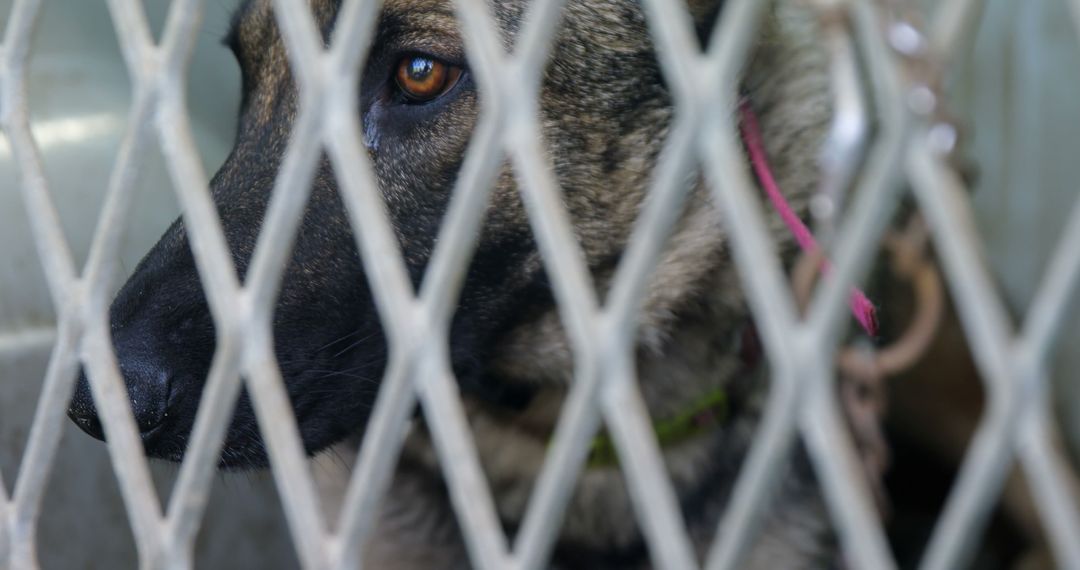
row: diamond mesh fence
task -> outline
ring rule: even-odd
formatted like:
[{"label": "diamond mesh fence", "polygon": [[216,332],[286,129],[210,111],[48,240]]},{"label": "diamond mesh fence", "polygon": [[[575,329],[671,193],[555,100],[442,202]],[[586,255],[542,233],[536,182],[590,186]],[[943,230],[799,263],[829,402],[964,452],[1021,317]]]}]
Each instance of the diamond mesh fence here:
[{"label": "diamond mesh fence", "polygon": [[[16,0],[0,49],[0,124],[18,166],[20,191],[57,314],[57,336],[26,450],[12,488],[0,483],[0,568],[37,569],[35,528],[80,365],[87,370],[143,568],[188,568],[229,421],[242,387],[250,394],[300,560],[305,568],[358,568],[417,404],[428,424],[470,559],[476,568],[545,568],[592,439],[602,425],[611,434],[652,563],[658,568],[738,568],[756,534],[797,439],[803,440],[846,559],[855,569],[896,567],[837,397],[835,355],[846,327],[849,287],[869,270],[885,227],[907,187],[926,220],[986,388],[987,408],[921,564],[928,569],[956,568],[969,558],[1013,464],[1022,466],[1059,567],[1080,568],[1080,513],[1072,493],[1074,474],[1058,447],[1049,389],[1050,355],[1080,273],[1080,205],[1075,210],[1021,327],[1016,328],[982,258],[965,182],[948,160],[951,132],[938,111],[937,81],[971,34],[984,1],[941,0],[933,29],[924,34],[904,21],[905,3],[864,0],[808,1],[827,33],[834,115],[821,191],[850,204],[847,215],[832,228],[833,265],[802,316],[773,245],[738,130],[739,79],[771,4],[762,0],[728,0],[704,52],[685,5],[671,0],[642,0],[676,112],[646,201],[607,295],[598,297],[542,142],[538,92],[564,2],[532,1],[512,53],[506,51],[486,1],[453,1],[483,106],[421,288],[414,290],[369,161],[355,101],[362,67],[382,9],[378,0],[345,0],[327,47],[305,0],[272,1],[299,92],[299,108],[246,278],[237,275],[192,134],[185,96],[186,69],[204,9],[200,0],[174,0],[159,42],[155,41],[138,0],[107,1],[133,87],[130,117],[86,264],[79,268],[66,242],[31,129],[26,88],[30,43],[43,0]],[[766,409],[712,546],[702,561],[692,543],[641,392],[635,380],[635,329],[646,286],[691,189],[686,173],[700,167],[724,222],[772,374]],[[449,326],[490,194],[505,157],[510,161],[574,354],[574,381],[519,530],[508,540],[480,462],[448,354]],[[333,165],[388,343],[389,360],[336,526],[326,525],[274,349],[273,314],[282,274],[323,153]],[[217,333],[217,347],[179,478],[164,508],[155,491],[110,336],[109,307],[119,245],[131,206],[138,166],[152,145],[159,145],[167,163]],[[1080,23],[1080,0],[1069,5]]]}]

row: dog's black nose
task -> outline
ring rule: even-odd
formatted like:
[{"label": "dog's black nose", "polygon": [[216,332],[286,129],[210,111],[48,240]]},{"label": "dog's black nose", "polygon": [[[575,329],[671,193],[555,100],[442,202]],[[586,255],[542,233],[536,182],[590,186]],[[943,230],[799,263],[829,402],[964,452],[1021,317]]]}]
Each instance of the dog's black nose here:
[{"label": "dog's black nose", "polygon": [[[144,440],[153,435],[162,424],[166,416],[169,391],[169,379],[166,373],[153,365],[134,359],[121,360],[121,369],[128,392],[129,400],[138,428]],[[84,372],[79,379],[68,412],[69,417],[85,432],[96,439],[105,440],[103,428],[94,403],[87,377]]]}]

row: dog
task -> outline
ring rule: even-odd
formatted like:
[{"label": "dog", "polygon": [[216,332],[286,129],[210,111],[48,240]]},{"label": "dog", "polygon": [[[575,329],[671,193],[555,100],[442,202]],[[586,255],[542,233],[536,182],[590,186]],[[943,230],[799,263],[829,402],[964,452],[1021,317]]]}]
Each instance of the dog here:
[{"label": "dog", "polygon": [[[702,555],[711,542],[757,424],[768,385],[766,365],[755,353],[751,320],[721,218],[700,175],[695,177],[688,204],[651,279],[641,314],[637,351],[638,380],[653,419],[675,418],[711,394],[723,393],[724,411],[712,410],[709,426],[660,443],[695,546]],[[544,147],[559,182],[577,239],[602,297],[630,237],[675,112],[639,0],[566,0],[539,96]],[[573,350],[560,323],[555,300],[510,166],[498,176],[451,327],[449,352],[500,518],[510,533],[519,526],[573,373]],[[358,107],[366,147],[413,285],[421,282],[484,98],[477,91],[450,0],[386,0],[360,85]],[[387,360],[387,345],[332,168],[324,157],[285,272],[274,316],[275,352],[308,454],[363,433]],[[115,298],[110,314],[113,340],[146,452],[150,457],[181,461],[214,350],[216,335],[183,222],[176,221],[147,255]],[[299,105],[296,84],[269,0],[248,0],[239,7],[226,42],[241,65],[243,92],[235,147],[210,184],[237,272],[244,277]],[[817,155],[831,116],[826,56],[817,38],[813,16],[789,0],[771,8],[739,88],[758,115],[776,178],[796,210],[803,213],[817,180]],[[370,568],[466,568],[470,565],[423,418],[417,416],[365,556]],[[550,563],[556,568],[652,568],[616,457],[589,457],[565,516]],[[825,509],[804,456],[796,453],[743,568],[831,568],[838,560]],[[230,423],[220,461],[226,469],[262,468],[268,463],[249,398],[244,394]],[[513,45],[530,0],[488,1],[508,48]],[[78,384],[68,414],[94,437],[104,438],[85,377]],[[724,8],[722,0],[688,0],[686,5],[704,43]],[[336,0],[309,0],[320,30],[328,43],[340,5]],[[794,255],[792,241],[778,219],[769,227],[786,260]]]}]

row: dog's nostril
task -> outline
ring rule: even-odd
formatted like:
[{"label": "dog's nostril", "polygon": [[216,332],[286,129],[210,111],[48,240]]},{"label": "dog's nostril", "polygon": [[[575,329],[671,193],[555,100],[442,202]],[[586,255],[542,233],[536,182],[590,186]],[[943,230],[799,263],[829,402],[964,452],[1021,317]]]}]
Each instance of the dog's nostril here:
[{"label": "dog's nostril", "polygon": [[[131,407],[138,430],[144,439],[154,434],[163,423],[166,417],[170,382],[167,374],[141,363],[133,365],[129,362],[120,362],[129,397],[128,402]],[[68,412],[69,417],[86,433],[98,439],[105,440],[101,421],[85,375],[80,375]]]},{"label": "dog's nostril", "polygon": [[68,415],[82,431],[95,438],[101,440],[105,440],[103,429],[90,394],[89,385],[84,375],[79,378],[74,395],[68,410]]},{"label": "dog's nostril", "polygon": [[81,416],[75,415],[69,412],[69,415],[80,429],[89,435],[97,439],[101,440],[105,439],[102,425],[98,418],[94,415]]},{"label": "dog's nostril", "polygon": [[96,411],[90,391],[89,384],[85,374],[80,374],[68,411],[68,415],[82,431],[99,440],[104,440],[104,432]]}]

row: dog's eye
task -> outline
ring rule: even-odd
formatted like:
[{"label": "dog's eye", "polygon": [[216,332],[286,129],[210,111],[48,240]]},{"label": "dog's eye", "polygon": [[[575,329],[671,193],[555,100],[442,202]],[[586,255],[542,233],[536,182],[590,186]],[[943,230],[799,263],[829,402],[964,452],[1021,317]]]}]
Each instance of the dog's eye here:
[{"label": "dog's eye", "polygon": [[395,76],[398,87],[406,98],[413,102],[421,103],[433,100],[448,91],[456,84],[462,73],[462,68],[425,56],[413,55],[403,58],[398,64]]}]

